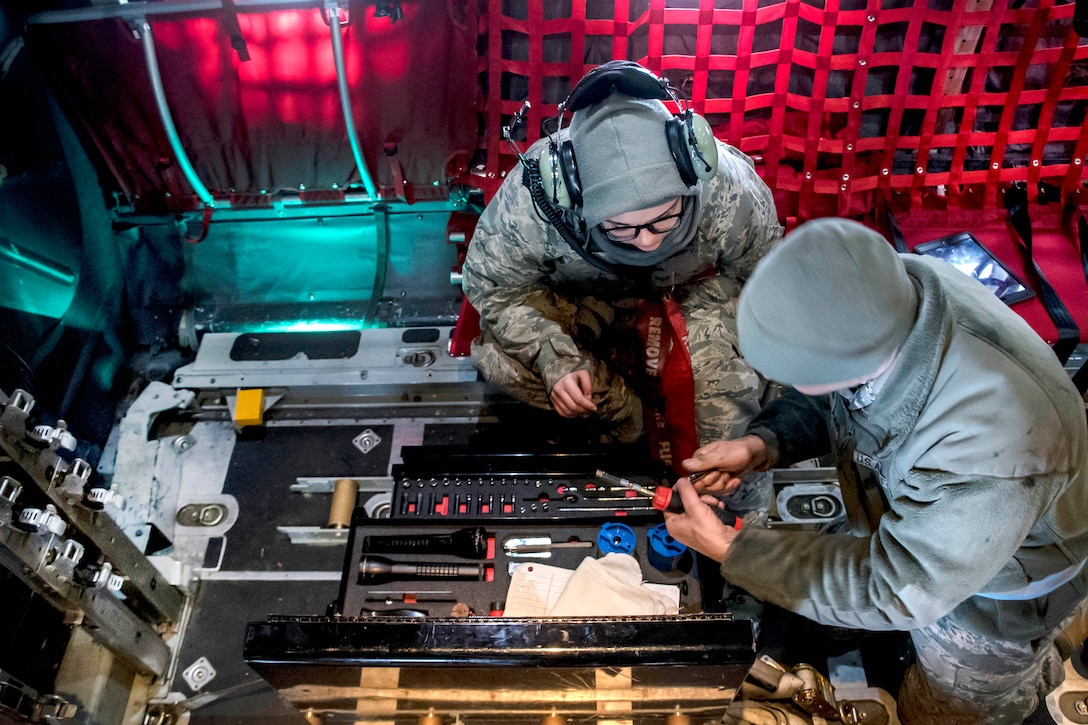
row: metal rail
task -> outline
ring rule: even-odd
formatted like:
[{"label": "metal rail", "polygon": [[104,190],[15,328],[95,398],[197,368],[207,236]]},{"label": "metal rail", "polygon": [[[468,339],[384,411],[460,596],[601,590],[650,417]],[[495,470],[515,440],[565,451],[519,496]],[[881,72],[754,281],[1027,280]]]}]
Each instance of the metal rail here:
[{"label": "metal rail", "polygon": [[235,12],[256,13],[287,9],[321,8],[321,2],[314,0],[235,0],[228,9],[227,4],[219,0],[173,0],[168,3],[147,1],[124,3],[115,5],[44,11],[28,15],[25,21],[28,26],[85,22],[108,19],[122,19],[130,21],[138,21],[153,16],[204,16],[218,12]]},{"label": "metal rail", "polygon": [[365,316],[365,321],[372,324],[378,322],[381,302],[384,295],[387,274],[391,240],[388,208],[383,204],[377,204],[375,208],[375,274]]},{"label": "metal rail", "polygon": [[181,618],[185,600],[184,594],[165,580],[147,558],[107,514],[86,506],[78,499],[74,499],[65,484],[81,478],[77,473],[81,469],[89,471],[90,467],[78,458],[70,465],[48,447],[35,446],[27,434],[27,418],[34,401],[32,397],[22,391],[16,391],[9,399],[0,391],[0,399],[3,409],[0,413],[0,454],[9,458],[25,472],[25,480],[19,480],[24,485],[33,485],[44,494],[68,523],[104,555],[115,571],[126,579],[124,593],[128,602],[138,614],[154,624],[165,625],[178,622]]},{"label": "metal rail", "polygon": [[[19,576],[27,585],[59,611],[74,619],[72,623],[84,626],[93,638],[139,674],[159,678],[166,676],[171,660],[170,649],[159,633],[149,624],[141,619],[111,592],[103,588],[83,586],[73,581],[62,566],[63,560],[56,553],[63,543],[61,539],[51,534],[30,534],[15,530],[0,521],[0,565]],[[5,501],[0,501],[0,517],[10,516],[11,506]]]}]

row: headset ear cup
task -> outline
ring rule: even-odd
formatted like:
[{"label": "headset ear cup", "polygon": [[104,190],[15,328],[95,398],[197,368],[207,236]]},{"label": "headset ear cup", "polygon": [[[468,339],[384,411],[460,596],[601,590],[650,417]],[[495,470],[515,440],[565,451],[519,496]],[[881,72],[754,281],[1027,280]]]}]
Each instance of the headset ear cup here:
[{"label": "headset ear cup", "polygon": [[541,180],[541,185],[548,200],[554,204],[563,208],[571,208],[572,202],[565,180],[566,173],[562,170],[559,150],[555,143],[550,143],[541,155],[539,163]]},{"label": "headset ear cup", "polygon": [[665,131],[668,146],[681,179],[686,186],[691,187],[697,182],[698,178],[692,162],[692,156],[688,148],[685,124],[679,116],[673,116],[665,122]]},{"label": "headset ear cup", "polygon": [[708,122],[699,114],[689,113],[669,118],[665,126],[668,145],[681,178],[688,187],[693,186],[700,180],[709,180],[717,174],[718,151],[713,132]]},{"label": "headset ear cup", "polygon": [[700,179],[706,181],[716,176],[718,165],[718,149],[712,129],[710,125],[702,115],[691,113],[684,128],[687,143],[690,154],[689,158],[694,169],[695,175]]},{"label": "headset ear cup", "polygon": [[560,165],[570,202],[571,208],[581,208],[583,201],[577,162],[572,143],[568,140],[560,144]]}]

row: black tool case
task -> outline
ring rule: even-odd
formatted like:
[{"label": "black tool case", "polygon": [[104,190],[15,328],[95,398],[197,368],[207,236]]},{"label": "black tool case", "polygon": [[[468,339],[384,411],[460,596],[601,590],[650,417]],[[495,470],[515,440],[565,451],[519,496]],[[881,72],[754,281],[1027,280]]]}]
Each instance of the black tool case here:
[{"label": "black tool case", "polygon": [[[490,668],[502,667],[502,682],[510,683],[510,666],[567,673],[555,676],[566,682],[592,680],[600,668],[647,668],[639,682],[680,676],[681,683],[701,682],[722,695],[740,683],[755,657],[757,622],[736,614],[723,599],[723,584],[715,563],[689,551],[668,559],[650,548],[647,535],[664,521],[646,498],[603,489],[595,471],[602,469],[649,487],[664,483],[638,462],[594,454],[574,455],[507,454],[481,457],[431,449],[417,453],[405,448],[403,464],[395,465],[389,519],[368,519],[363,506],[355,509],[338,599],[326,617],[275,616],[247,625],[244,660],[281,691],[341,693],[354,698],[360,670],[371,667],[431,670],[426,680],[433,683],[437,670],[453,667],[480,688],[497,685]],[[511,564],[542,565],[574,570],[585,557],[597,557],[633,542],[614,535],[620,523],[634,533],[634,555],[641,565],[644,581],[679,586],[679,615],[555,617],[503,615],[511,579]],[[513,540],[544,538],[556,543],[590,542],[590,546],[553,548],[546,557],[511,557],[503,545]],[[459,573],[461,578],[407,578],[403,575],[361,575],[360,563],[377,557],[383,568],[393,564],[415,568],[422,574]],[[484,533],[483,559],[466,557],[465,540],[476,530]],[[428,545],[456,533],[462,547]],[[388,548],[388,540],[407,542],[403,551]],[[344,692],[337,687],[345,682],[355,683]],[[335,711],[337,703],[321,702]]]}]

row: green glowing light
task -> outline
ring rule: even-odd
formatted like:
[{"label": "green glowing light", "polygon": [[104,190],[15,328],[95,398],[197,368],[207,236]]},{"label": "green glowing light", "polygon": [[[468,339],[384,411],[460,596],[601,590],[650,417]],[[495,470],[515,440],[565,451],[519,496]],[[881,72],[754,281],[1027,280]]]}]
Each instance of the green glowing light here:
[{"label": "green glowing light", "polygon": [[0,235],[0,306],[58,319],[62,317],[72,302],[79,275],[60,262],[41,255],[24,245],[19,245],[7,238]]},{"label": "green glowing light", "polygon": [[380,323],[366,323],[356,320],[296,320],[294,321],[266,322],[245,330],[247,332],[313,332],[358,330],[379,328],[385,326]]}]

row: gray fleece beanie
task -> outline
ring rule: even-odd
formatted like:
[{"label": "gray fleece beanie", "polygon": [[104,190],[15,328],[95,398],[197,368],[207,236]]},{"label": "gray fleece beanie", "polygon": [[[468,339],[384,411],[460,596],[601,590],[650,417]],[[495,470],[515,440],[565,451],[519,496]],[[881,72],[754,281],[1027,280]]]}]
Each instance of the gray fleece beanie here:
[{"label": "gray fleece beanie", "polygon": [[740,294],[737,320],[739,347],[745,358],[764,376],[788,385],[825,386],[874,375],[908,337],[917,314],[918,294],[897,253],[880,234],[846,219],[829,218],[811,221],[797,228],[759,262]]},{"label": "gray fleece beanie", "polygon": [[677,196],[693,194],[695,190],[684,185],[668,147],[665,126],[671,115],[660,100],[639,99],[614,92],[601,101],[574,113],[569,128],[570,138],[578,168],[583,200],[582,216],[587,226],[593,227],[616,215],[654,207]]}]

